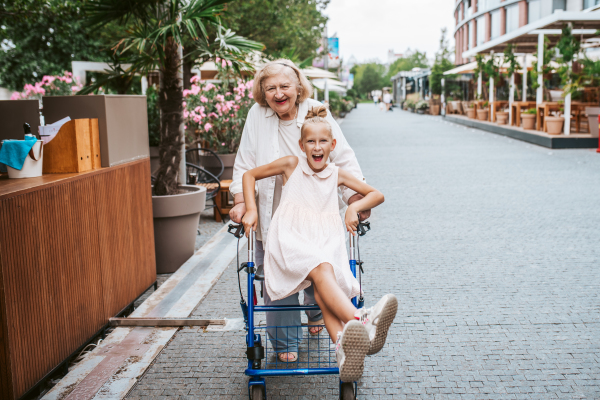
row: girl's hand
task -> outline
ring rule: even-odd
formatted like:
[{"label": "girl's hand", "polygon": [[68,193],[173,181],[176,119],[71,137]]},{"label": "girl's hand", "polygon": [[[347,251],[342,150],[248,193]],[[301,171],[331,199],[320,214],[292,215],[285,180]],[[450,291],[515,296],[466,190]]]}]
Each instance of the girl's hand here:
[{"label": "girl's hand", "polygon": [[356,211],[353,206],[348,206],[345,215],[345,224],[348,232],[351,232],[354,236],[359,222],[358,216]]},{"label": "girl's hand", "polygon": [[256,210],[247,210],[243,218],[242,217],[242,222],[244,226],[246,237],[249,237],[249,234],[250,230],[255,231],[257,226],[258,215]]}]

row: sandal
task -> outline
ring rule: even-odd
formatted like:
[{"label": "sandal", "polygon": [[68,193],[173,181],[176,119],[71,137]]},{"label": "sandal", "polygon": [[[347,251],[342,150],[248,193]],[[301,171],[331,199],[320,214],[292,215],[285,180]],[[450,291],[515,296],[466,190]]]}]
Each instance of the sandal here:
[{"label": "sandal", "polygon": [[307,326],[308,324],[308,331],[311,336],[317,336],[322,331],[324,327],[322,326],[324,323],[323,318],[319,320],[314,322],[309,320]]},{"label": "sandal", "polygon": [[280,362],[288,363],[295,362],[297,361],[298,357],[298,353],[296,352],[279,352],[281,353],[277,353],[277,357]]}]

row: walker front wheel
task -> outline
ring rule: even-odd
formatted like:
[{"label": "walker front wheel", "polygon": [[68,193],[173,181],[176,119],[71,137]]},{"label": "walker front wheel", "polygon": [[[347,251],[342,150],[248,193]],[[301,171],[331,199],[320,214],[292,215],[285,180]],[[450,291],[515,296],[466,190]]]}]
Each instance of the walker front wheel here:
[{"label": "walker front wheel", "polygon": [[250,400],[266,400],[264,386],[260,385],[254,385],[252,386],[251,387],[251,396]]},{"label": "walker front wheel", "polygon": [[343,400],[355,400],[356,398],[355,391],[355,387],[354,383],[346,382],[342,384],[340,390],[340,398]]}]

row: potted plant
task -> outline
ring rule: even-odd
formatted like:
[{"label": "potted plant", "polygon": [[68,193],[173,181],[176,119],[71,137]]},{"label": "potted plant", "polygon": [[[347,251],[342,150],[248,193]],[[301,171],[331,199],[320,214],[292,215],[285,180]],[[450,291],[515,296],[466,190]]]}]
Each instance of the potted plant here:
[{"label": "potted plant", "polygon": [[488,108],[489,104],[487,101],[482,104],[482,108],[477,110],[477,119],[483,121],[487,121],[488,119],[488,111],[487,106]]},{"label": "potted plant", "polygon": [[[183,120],[183,88],[179,73],[182,64],[183,44],[192,51],[185,55],[202,62],[219,56],[231,62],[236,68],[251,67],[245,57],[251,51],[263,49],[262,45],[238,36],[233,32],[222,28],[219,17],[225,10],[224,2],[217,2],[165,0],[161,3],[150,3],[145,0],[131,0],[126,2],[109,0],[98,0],[86,3],[85,10],[90,17],[89,23],[93,26],[103,26],[110,23],[127,21],[129,25],[122,38],[113,47],[116,57],[132,64],[127,70],[119,69],[105,81],[156,71],[160,71],[161,81],[159,90],[160,126],[159,166],[153,188],[153,203],[155,246],[157,273],[175,272],[193,253],[199,216],[204,207],[206,188],[179,184],[186,179],[179,176],[184,141]],[[207,35],[207,24],[216,37],[209,40]]]},{"label": "potted plant", "polygon": [[470,103],[466,111],[467,117],[471,119],[476,119],[476,111],[473,103]]},{"label": "potted plant", "polygon": [[408,99],[405,101],[405,105],[409,111],[414,112],[415,104],[415,103],[412,99]]},{"label": "potted plant", "polygon": [[548,135],[560,135],[563,131],[565,118],[562,116],[564,112],[563,108],[561,107],[559,112],[556,112],[551,115],[545,116],[545,122]]},{"label": "potted plant", "polygon": [[428,108],[428,104],[426,101],[422,100],[420,100],[420,101],[416,103],[415,108],[418,114],[424,114],[426,109]]},{"label": "potted plant", "polygon": [[535,128],[536,114],[537,116],[536,110],[535,108],[531,108],[521,113],[522,127],[527,130],[532,130]]},{"label": "potted plant", "polygon": [[497,124],[502,125],[506,125],[508,121],[509,115],[509,114],[508,110],[497,111],[496,114]]}]

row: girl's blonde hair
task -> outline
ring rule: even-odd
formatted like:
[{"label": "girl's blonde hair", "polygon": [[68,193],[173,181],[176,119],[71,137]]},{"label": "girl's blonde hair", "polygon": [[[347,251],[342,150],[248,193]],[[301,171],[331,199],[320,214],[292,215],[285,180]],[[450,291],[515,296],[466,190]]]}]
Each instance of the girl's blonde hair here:
[{"label": "girl's blonde hair", "polygon": [[331,138],[333,139],[332,129],[331,124],[327,121],[326,116],[327,118],[328,108],[324,104],[319,106],[313,107],[308,111],[301,129],[301,139],[304,139],[306,127],[312,125],[323,124],[327,129]]},{"label": "girl's blonde hair", "polygon": [[254,79],[253,90],[253,96],[256,102],[262,106],[268,107],[264,90],[263,84],[266,79],[279,74],[284,74],[293,80],[298,90],[298,96],[296,100],[296,105],[311,97],[313,93],[313,87],[312,85],[303,73],[292,61],[285,59],[279,59],[274,61],[269,62],[256,72]]}]

